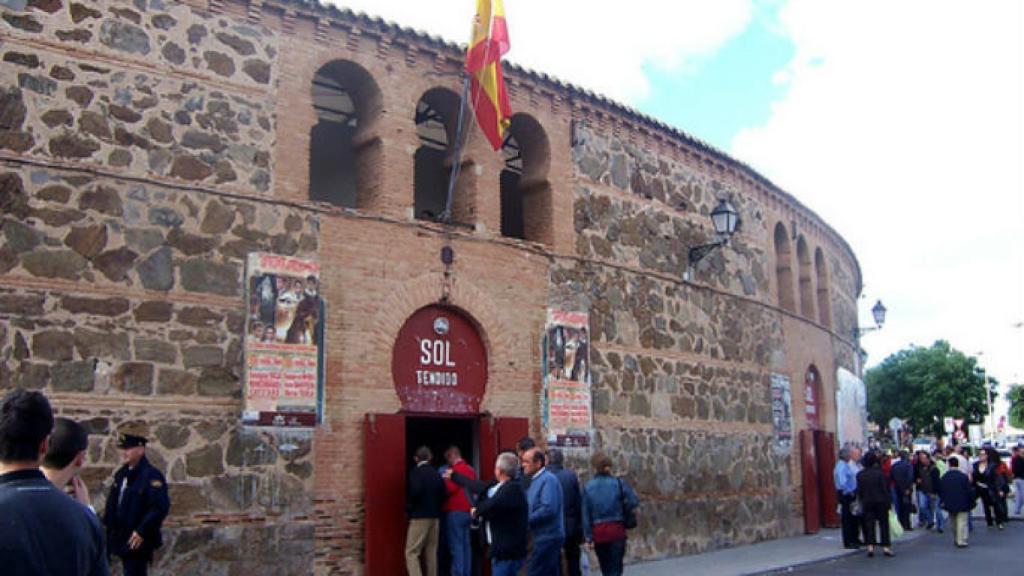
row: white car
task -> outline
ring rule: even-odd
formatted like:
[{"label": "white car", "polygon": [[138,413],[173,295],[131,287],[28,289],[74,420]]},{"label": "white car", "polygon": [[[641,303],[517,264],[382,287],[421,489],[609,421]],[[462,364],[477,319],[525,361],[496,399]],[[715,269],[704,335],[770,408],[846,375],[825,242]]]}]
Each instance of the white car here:
[{"label": "white car", "polygon": [[934,451],[934,442],[932,439],[923,437],[913,439],[911,447],[913,452],[924,451],[930,454]]}]

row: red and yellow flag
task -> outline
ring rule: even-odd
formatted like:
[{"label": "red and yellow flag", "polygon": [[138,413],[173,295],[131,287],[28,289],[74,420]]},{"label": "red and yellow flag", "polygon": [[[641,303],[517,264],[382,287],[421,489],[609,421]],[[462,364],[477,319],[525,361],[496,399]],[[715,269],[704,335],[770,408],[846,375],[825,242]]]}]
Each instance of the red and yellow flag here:
[{"label": "red and yellow flag", "polygon": [[478,123],[494,150],[501,149],[505,131],[510,124],[511,110],[500,61],[502,56],[510,49],[509,39],[502,0],[478,0],[477,12],[474,22],[472,38],[468,48],[465,67],[470,76],[470,96]]}]

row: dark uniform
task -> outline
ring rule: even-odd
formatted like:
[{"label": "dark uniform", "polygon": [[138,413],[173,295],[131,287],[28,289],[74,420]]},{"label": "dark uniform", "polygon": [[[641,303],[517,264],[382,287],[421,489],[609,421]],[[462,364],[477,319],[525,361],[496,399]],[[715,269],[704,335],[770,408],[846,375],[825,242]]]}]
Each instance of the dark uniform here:
[{"label": "dark uniform", "polygon": [[[104,520],[107,530],[107,540],[110,551],[122,559],[125,576],[145,576],[154,551],[162,545],[161,526],[169,511],[170,504],[166,482],[163,474],[149,463],[144,455],[136,467],[122,466],[116,473],[106,505]],[[146,441],[140,437],[122,435],[121,446],[126,447],[142,445]],[[127,542],[134,531],[143,538],[141,548],[132,551]]]},{"label": "dark uniform", "polygon": [[102,529],[94,513],[56,488],[36,469],[11,472],[0,476],[0,575],[9,576],[105,576],[109,574],[104,547]]}]

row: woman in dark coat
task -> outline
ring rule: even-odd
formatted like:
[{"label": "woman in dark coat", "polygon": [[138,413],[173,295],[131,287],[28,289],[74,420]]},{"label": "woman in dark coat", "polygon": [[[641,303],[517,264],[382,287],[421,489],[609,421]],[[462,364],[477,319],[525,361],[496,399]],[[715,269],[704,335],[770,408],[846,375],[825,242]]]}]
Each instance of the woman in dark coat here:
[{"label": "woman in dark coat", "polygon": [[868,556],[873,558],[875,546],[880,543],[876,537],[876,523],[881,531],[881,544],[885,556],[890,557],[894,555],[891,548],[889,524],[889,512],[891,501],[891,496],[885,476],[881,469],[879,458],[875,452],[870,452],[864,456],[862,461],[864,469],[857,474],[857,495],[863,509],[864,528],[867,544]]}]

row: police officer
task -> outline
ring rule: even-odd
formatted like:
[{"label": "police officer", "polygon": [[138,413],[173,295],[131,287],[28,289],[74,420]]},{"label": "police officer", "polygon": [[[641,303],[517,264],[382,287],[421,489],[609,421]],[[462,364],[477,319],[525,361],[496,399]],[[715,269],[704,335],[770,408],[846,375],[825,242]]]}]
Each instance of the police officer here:
[{"label": "police officer", "polygon": [[145,456],[147,439],[141,435],[121,433],[118,444],[124,464],[116,473],[106,505],[104,519],[107,529],[107,541],[111,552],[121,558],[125,576],[145,576],[154,551],[162,545],[161,525],[169,511],[170,504],[166,482],[163,474],[149,463]]}]

